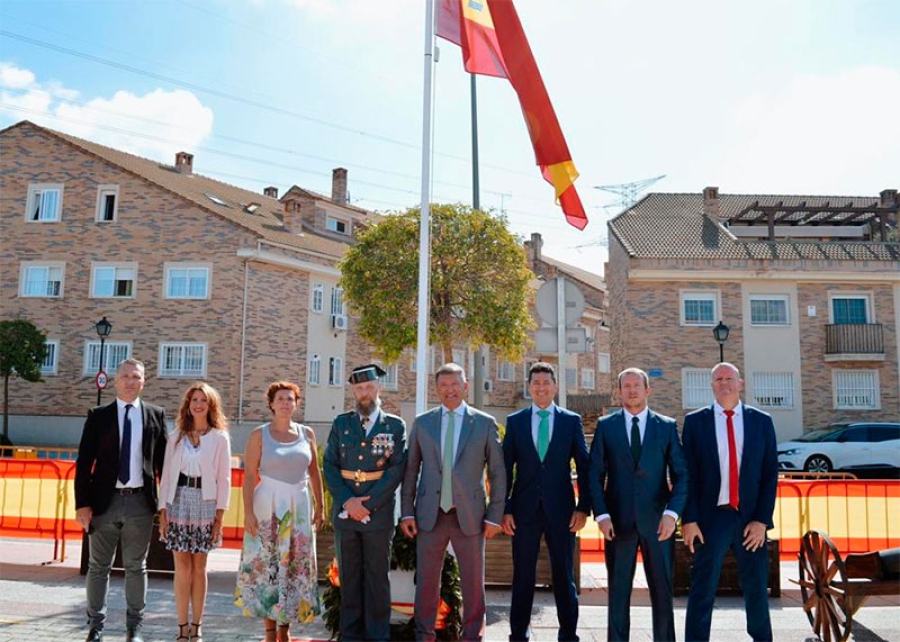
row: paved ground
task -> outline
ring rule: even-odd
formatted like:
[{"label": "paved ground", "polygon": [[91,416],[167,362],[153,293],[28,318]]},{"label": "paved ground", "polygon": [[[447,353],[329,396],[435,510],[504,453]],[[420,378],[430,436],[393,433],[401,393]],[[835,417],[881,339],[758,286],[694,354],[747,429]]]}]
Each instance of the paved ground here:
[{"label": "paved ground", "polygon": [[[53,557],[53,543],[45,540],[0,539],[0,642],[74,642],[84,639],[84,579],[79,573],[80,543],[68,542],[66,562],[48,563]],[[237,551],[217,551],[210,557],[210,591],[204,629],[206,642],[240,642],[261,640],[260,622],[241,617],[231,602],[237,558]],[[787,581],[795,572],[796,564],[782,564],[782,597],[770,601],[776,642],[815,642],[799,600],[799,592]],[[897,595],[873,599],[859,611],[853,625],[853,640],[861,642],[900,642],[900,588]],[[605,568],[598,564],[584,564],[582,568],[582,604],[579,631],[582,640],[606,641]],[[150,581],[145,635],[148,642],[175,638],[174,611],[170,577],[154,576]],[[734,642],[747,639],[741,598],[719,598],[713,620],[713,639]],[[488,619],[487,640],[499,642],[507,639],[509,592],[504,590],[490,590],[488,594]],[[649,601],[642,570],[638,569],[632,612],[632,641],[651,641]],[[542,589],[537,596],[533,625],[534,639],[542,642],[556,639],[555,611],[551,592]],[[124,602],[121,576],[113,576],[110,593],[110,616],[105,639],[114,642],[124,641]],[[295,633],[295,639],[328,639],[327,631],[321,624]],[[676,598],[676,629],[680,636],[684,626],[685,598]]]}]

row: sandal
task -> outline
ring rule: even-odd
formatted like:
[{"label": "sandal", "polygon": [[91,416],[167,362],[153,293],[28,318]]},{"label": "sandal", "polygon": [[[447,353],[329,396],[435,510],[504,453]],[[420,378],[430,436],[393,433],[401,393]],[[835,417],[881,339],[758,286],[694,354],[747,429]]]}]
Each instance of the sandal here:
[{"label": "sandal", "polygon": [[192,623],[193,630],[190,638],[192,642],[202,642],[203,636],[201,628],[203,623]]},{"label": "sandal", "polygon": [[177,625],[179,629],[178,635],[175,639],[176,642],[182,641],[182,640],[190,642],[191,639],[190,634],[190,630],[186,635],[184,629],[189,627],[188,622],[183,624],[179,624]]}]

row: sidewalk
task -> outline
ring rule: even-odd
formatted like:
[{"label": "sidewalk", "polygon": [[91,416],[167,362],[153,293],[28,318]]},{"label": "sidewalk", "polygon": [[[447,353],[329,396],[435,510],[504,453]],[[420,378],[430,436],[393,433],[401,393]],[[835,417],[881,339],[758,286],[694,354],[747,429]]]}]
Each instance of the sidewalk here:
[{"label": "sidewalk", "polygon": [[[84,625],[84,578],[79,574],[80,542],[67,542],[67,560],[63,563],[48,563],[53,553],[53,542],[48,540],[0,539],[0,642],[76,642],[84,639],[87,631]],[[241,617],[231,601],[238,558],[237,550],[214,551],[209,560],[210,587],[204,629],[206,642],[254,642],[262,639],[261,622]],[[782,563],[782,597],[770,601],[775,637],[779,642],[813,642],[815,638],[800,604],[799,591],[787,579],[796,576],[796,564]],[[606,589],[605,566],[598,564],[582,565],[582,585],[579,633],[583,641],[606,641]],[[853,640],[864,642],[900,642],[900,590],[898,586],[898,595],[871,599],[858,613],[853,626]],[[147,642],[174,639],[176,633],[170,576],[154,575],[150,577],[145,632]],[[713,618],[713,639],[734,642],[747,639],[741,598],[719,598]],[[652,640],[649,600],[642,569],[636,575],[632,614],[632,641],[639,642]],[[505,590],[488,590],[487,641],[498,642],[507,641],[509,592]],[[551,590],[538,590],[535,601],[535,614],[532,621],[533,639],[542,642],[556,639],[556,617]],[[110,584],[109,611],[105,640],[116,642],[124,641],[124,603],[122,575],[115,573]],[[306,630],[294,632],[295,640],[329,638],[324,625],[318,624]],[[676,631],[680,637],[684,627],[686,598],[675,598]]]}]

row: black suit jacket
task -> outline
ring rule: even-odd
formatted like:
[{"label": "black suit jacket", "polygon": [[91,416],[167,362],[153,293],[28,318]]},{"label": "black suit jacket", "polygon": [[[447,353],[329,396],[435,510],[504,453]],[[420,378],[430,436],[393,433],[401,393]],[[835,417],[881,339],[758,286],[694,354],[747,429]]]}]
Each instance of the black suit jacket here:
[{"label": "black suit jacket", "polygon": [[[89,506],[95,515],[103,514],[109,507],[115,490],[119,464],[120,441],[116,400],[109,405],[92,408],[88,413],[79,447],[74,484],[76,509]],[[158,499],[157,483],[161,476],[167,438],[164,409],[141,400],[143,427],[142,443],[143,461],[144,495],[152,511],[156,512]]]}]

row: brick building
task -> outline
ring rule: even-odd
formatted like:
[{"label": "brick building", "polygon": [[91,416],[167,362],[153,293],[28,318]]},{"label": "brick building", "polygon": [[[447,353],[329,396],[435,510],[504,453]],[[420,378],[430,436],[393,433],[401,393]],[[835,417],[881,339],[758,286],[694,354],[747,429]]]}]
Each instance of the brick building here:
[{"label": "brick building", "polygon": [[885,190],[877,197],[727,195],[710,186],[700,194],[650,194],[609,223],[610,252],[606,274],[609,291],[613,372],[635,365],[651,372],[652,407],[675,418],[712,401],[708,370],[719,360],[719,346],[711,330],[721,321],[731,330],[723,349],[725,359],[738,365],[746,382],[745,400],[773,414],[780,439],[794,437],[805,431],[838,422],[861,420],[896,420],[900,415],[900,239],[897,226],[898,190]]}]

